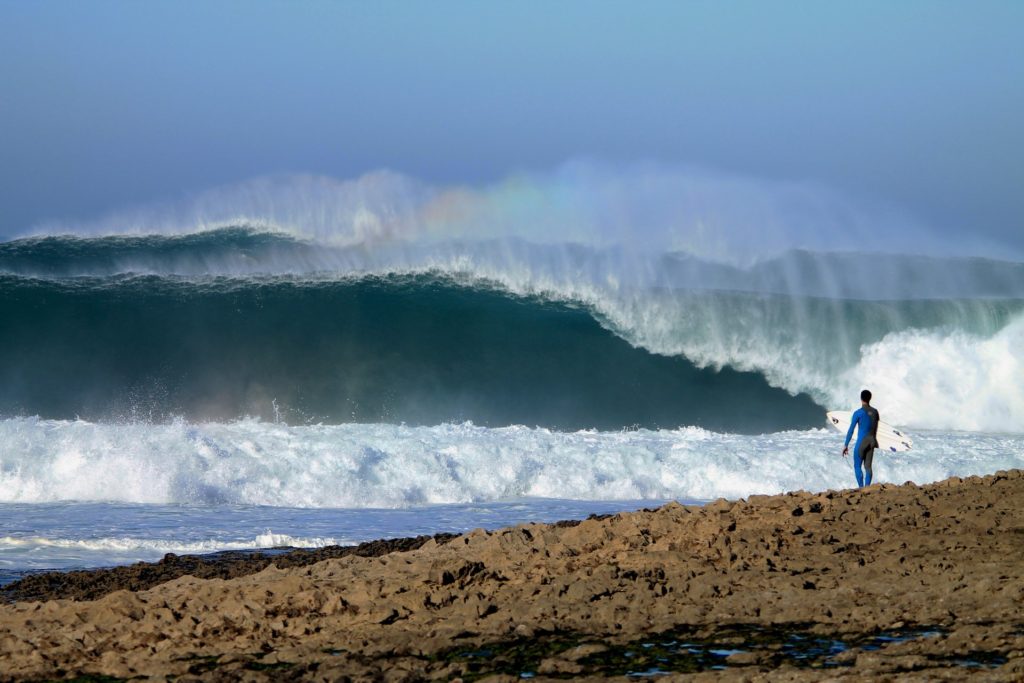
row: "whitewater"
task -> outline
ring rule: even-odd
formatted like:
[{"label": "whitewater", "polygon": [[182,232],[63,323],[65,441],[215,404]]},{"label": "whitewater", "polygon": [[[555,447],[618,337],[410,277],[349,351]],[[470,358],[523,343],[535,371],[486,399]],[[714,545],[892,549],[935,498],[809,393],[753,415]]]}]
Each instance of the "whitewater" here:
[{"label": "whitewater", "polygon": [[[842,435],[825,427],[824,411],[855,407],[860,389],[870,386],[883,419],[912,433],[914,451],[876,455],[875,481],[924,483],[1024,466],[1024,264],[996,258],[911,250],[922,241],[894,214],[859,212],[821,188],[702,177],[644,168],[620,174],[571,165],[545,177],[521,177],[487,188],[434,188],[387,172],[345,182],[306,178],[251,183],[207,193],[181,205],[110,215],[95,224],[49,226],[0,247],[0,583],[39,569],[102,566],[181,553],[330,544],[586,516],[675,500],[690,502],[852,486],[851,466],[841,458]],[[862,253],[842,236],[894,228],[904,253]]]}]

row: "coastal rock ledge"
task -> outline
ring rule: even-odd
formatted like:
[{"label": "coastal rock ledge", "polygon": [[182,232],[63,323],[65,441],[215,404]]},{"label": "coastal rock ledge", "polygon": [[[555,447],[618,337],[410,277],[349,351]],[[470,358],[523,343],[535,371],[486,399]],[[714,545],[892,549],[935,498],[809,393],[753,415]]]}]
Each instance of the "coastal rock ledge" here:
[{"label": "coastal rock ledge", "polygon": [[268,566],[260,571],[227,579],[182,576],[139,591],[116,590],[91,600],[53,599],[0,605],[0,681],[150,679],[154,680],[277,681],[474,679],[634,678],[639,674],[695,680],[1024,680],[1024,472],[1016,470],[983,477],[955,478],[925,486],[881,484],[863,489],[717,500],[702,507],[675,505],[575,523],[535,524],[435,539],[374,557],[351,554],[301,566]]}]

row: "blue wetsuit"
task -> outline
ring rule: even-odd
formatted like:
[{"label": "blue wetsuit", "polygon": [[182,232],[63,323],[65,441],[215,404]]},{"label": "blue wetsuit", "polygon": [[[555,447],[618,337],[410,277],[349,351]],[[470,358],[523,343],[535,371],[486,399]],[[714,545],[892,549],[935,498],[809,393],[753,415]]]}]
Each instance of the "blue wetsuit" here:
[{"label": "blue wetsuit", "polygon": [[[845,440],[844,447],[848,447],[851,440],[854,428],[857,427],[857,439],[854,450],[853,464],[858,486],[870,485],[872,478],[871,460],[873,455],[873,451],[877,444],[875,435],[877,431],[878,411],[871,407],[866,409],[862,407],[853,413],[850,426]],[[862,470],[862,464],[866,465],[866,477]]]}]

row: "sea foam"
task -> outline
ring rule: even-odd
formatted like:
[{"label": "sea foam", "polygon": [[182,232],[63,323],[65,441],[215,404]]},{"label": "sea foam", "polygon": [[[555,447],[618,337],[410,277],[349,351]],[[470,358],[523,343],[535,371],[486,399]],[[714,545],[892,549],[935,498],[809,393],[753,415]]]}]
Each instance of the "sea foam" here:
[{"label": "sea foam", "polygon": [[[101,424],[19,418],[0,421],[0,502],[107,501],[159,504],[234,504],[316,508],[396,508],[429,504],[500,501],[531,497],[589,500],[700,499],[848,487],[854,483],[849,463],[839,456],[843,435],[825,429],[750,436],[716,433],[694,428],[667,431],[559,432],[518,426],[492,429],[466,424],[413,427],[379,424],[292,426],[247,420],[226,424]],[[954,475],[965,476],[1024,466],[1024,438],[1018,436],[914,432],[915,450],[909,453],[879,453],[875,459],[876,481],[926,483]]]}]

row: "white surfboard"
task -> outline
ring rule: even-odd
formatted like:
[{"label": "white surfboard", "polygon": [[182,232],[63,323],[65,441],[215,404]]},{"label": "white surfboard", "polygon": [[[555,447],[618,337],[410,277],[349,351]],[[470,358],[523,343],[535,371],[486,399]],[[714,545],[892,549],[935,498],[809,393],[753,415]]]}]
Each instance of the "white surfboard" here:
[{"label": "white surfboard", "polygon": [[[883,421],[879,421],[877,432],[877,438],[879,445],[879,449],[894,452],[900,452],[912,450],[913,440],[901,430],[895,428]],[[852,411],[828,411],[827,420],[830,425],[845,435],[850,425],[853,413]],[[856,442],[858,428],[855,427],[850,447]]]}]

